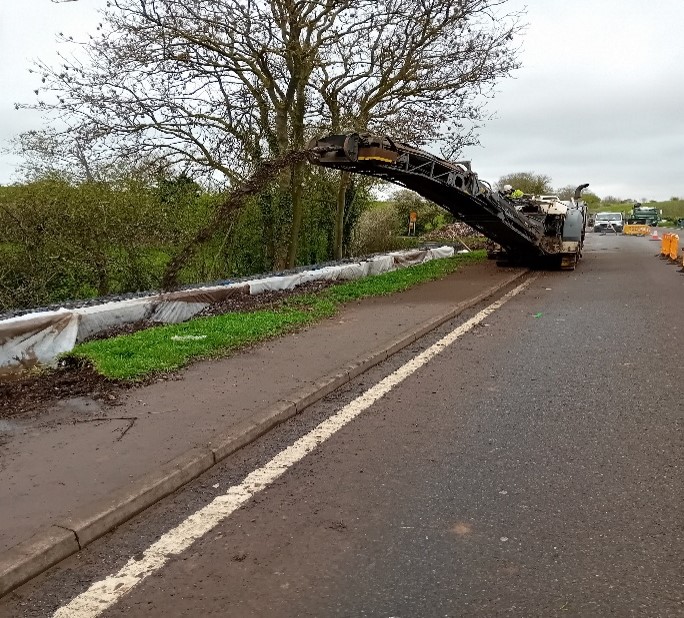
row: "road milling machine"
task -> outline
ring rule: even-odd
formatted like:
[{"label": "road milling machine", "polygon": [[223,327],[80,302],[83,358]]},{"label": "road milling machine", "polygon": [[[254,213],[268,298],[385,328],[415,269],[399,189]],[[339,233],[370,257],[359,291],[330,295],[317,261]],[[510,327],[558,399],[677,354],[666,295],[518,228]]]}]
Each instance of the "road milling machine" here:
[{"label": "road milling machine", "polygon": [[573,270],[582,254],[587,218],[586,206],[581,199],[581,193],[589,184],[579,185],[572,200],[563,202],[555,196],[523,196],[515,199],[507,192],[493,190],[490,184],[480,179],[471,168],[470,162],[452,162],[386,136],[353,133],[342,135],[331,135],[313,140],[309,145],[308,158],[312,164],[376,177],[412,190],[448,211],[456,218],[466,223],[496,244],[506,261]]}]

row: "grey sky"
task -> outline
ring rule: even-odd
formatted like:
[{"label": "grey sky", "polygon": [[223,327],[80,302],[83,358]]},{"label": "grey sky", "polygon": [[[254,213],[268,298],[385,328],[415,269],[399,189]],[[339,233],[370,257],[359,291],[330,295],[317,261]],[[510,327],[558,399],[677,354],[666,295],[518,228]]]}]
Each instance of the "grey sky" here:
[{"label": "grey sky", "polygon": [[[491,106],[497,117],[480,132],[481,147],[469,149],[466,154],[482,178],[496,180],[506,172],[533,171],[550,175],[555,186],[590,182],[592,190],[601,196],[614,195],[634,198],[667,199],[675,195],[684,197],[684,31],[684,3],[680,0],[536,0],[529,0],[527,15],[528,28],[523,44],[523,66],[512,80],[504,82]],[[509,6],[524,6],[523,2],[514,1]]]},{"label": "grey sky", "polygon": [[[37,75],[27,73],[36,58],[51,61],[56,58],[58,31],[76,37],[84,37],[89,32],[94,32],[98,22],[96,7],[105,6],[105,0],[85,0],[56,4],[48,0],[0,0],[0,85],[0,145],[4,145],[7,139],[23,131],[42,128],[41,114],[31,111],[14,109],[15,102],[34,102],[36,98],[32,91],[41,84]],[[10,156],[0,154],[0,184],[11,181],[15,162]]]},{"label": "grey sky", "polygon": [[[510,0],[509,9],[527,7],[528,30],[522,42],[522,68],[499,86],[499,92],[489,108],[497,116],[480,131],[481,147],[470,148],[465,154],[482,179],[495,181],[504,174],[525,170],[550,175],[555,186],[589,182],[596,194],[663,200],[675,195],[684,196],[684,2],[679,0],[572,0]],[[53,59],[57,48],[54,35],[60,31],[78,38],[95,29],[98,19],[96,10],[105,0],[81,0],[58,5],[46,0],[1,1],[0,13],[0,141],[19,132],[41,126],[39,114],[13,108],[15,101],[31,101],[39,79],[27,72],[33,58]],[[0,155],[0,182],[10,182],[15,164],[7,155]]]}]

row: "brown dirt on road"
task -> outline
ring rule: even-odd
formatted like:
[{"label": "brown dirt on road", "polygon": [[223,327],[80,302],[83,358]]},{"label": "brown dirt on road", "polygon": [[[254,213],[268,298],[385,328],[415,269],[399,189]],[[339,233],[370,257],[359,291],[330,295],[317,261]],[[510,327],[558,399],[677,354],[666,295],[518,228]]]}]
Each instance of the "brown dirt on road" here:
[{"label": "brown dirt on road", "polygon": [[60,400],[86,395],[97,401],[112,403],[116,401],[117,395],[126,385],[105,379],[88,366],[75,366],[44,370],[38,373],[33,372],[17,377],[4,377],[0,383],[0,418],[7,418],[39,412],[50,404]]}]

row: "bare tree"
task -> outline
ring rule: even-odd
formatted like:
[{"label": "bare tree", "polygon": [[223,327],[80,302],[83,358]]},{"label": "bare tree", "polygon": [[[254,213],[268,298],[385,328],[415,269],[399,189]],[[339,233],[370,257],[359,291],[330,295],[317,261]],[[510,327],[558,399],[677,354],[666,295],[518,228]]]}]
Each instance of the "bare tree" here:
[{"label": "bare tree", "polygon": [[4,150],[20,156],[22,161],[18,167],[19,172],[29,181],[52,176],[58,176],[71,181],[92,181],[96,179],[96,175],[88,153],[89,145],[77,135],[68,136],[51,129],[25,131],[9,141],[9,147]]},{"label": "bare tree", "polygon": [[511,185],[515,190],[519,190],[526,194],[535,195],[551,194],[553,190],[551,179],[548,175],[540,174],[531,171],[527,172],[519,172],[510,174],[503,176],[498,180],[497,185],[500,190],[506,185]]},{"label": "bare tree", "polygon": [[123,157],[106,139],[94,139],[81,127],[71,127],[61,131],[49,126],[41,130],[30,130],[22,133],[10,140],[8,146],[1,150],[19,156],[21,160],[17,170],[23,179],[30,182],[50,178],[59,178],[73,184],[85,182],[105,182],[117,184],[134,180],[149,186],[155,184],[162,178],[178,174],[184,175],[184,170],[175,170],[162,156],[154,156]]},{"label": "bare tree", "polygon": [[576,185],[567,185],[560,188],[555,189],[553,193],[558,196],[561,200],[565,201],[569,200],[573,197],[575,193]]},{"label": "bare tree", "polygon": [[[115,143],[118,153],[129,160],[158,160],[165,165],[181,165],[191,173],[223,178],[233,186],[243,181],[261,160],[281,157],[305,147],[307,130],[325,126],[337,130],[378,130],[418,143],[436,142],[452,154],[475,137],[467,125],[483,118],[479,95],[488,94],[493,84],[517,66],[511,42],[520,29],[515,15],[498,15],[505,0],[223,0],[110,0],[97,32],[75,54],[62,53],[60,66],[38,65],[43,81],[35,106],[61,116],[95,141]],[[277,178],[281,192],[288,192],[291,205],[289,240],[286,255],[277,255],[274,239],[270,244],[276,267],[295,263],[302,212],[304,161],[297,160]],[[340,184],[341,223],[348,177]],[[337,243],[341,248],[341,226]]]},{"label": "bare tree", "polygon": [[[86,126],[92,135],[117,139],[117,146],[130,158],[155,157],[189,166],[197,173],[221,174],[232,184],[239,183],[262,158],[279,157],[304,147],[308,89],[313,70],[326,47],[341,36],[361,28],[355,10],[374,4],[367,0],[114,0],[104,13],[99,34],[83,45],[83,53],[69,57],[63,54],[60,68],[39,64],[44,84],[41,90],[52,97],[40,99],[36,106],[66,115],[71,122]],[[291,193],[292,221],[286,264],[294,265],[301,218],[303,161],[281,175],[280,186]]]}]

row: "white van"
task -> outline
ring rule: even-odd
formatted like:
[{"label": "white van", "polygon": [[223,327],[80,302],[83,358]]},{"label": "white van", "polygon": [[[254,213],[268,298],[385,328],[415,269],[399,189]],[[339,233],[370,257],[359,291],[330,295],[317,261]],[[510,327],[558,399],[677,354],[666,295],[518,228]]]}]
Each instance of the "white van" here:
[{"label": "white van", "polygon": [[624,225],[622,213],[617,212],[600,212],[595,215],[594,220],[594,232],[609,232],[622,233]]}]

